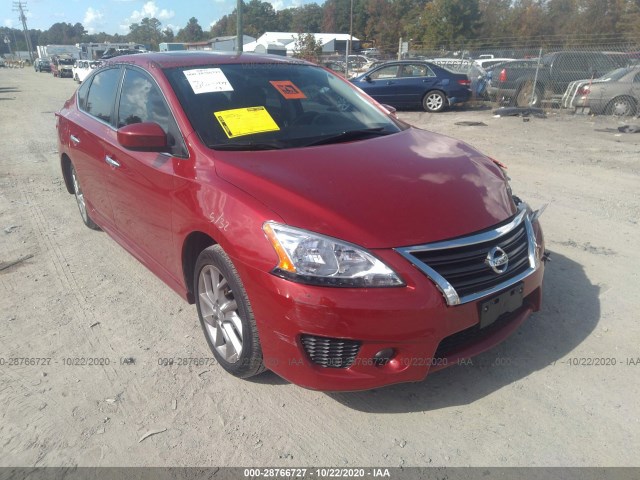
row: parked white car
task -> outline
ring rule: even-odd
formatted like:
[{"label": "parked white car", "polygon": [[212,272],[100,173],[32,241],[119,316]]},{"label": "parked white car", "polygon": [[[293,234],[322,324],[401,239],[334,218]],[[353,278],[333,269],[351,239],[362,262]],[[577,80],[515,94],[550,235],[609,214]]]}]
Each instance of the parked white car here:
[{"label": "parked white car", "polygon": [[499,63],[515,60],[512,58],[495,58],[480,58],[474,61],[475,64],[482,68],[486,70]]},{"label": "parked white car", "polygon": [[77,60],[73,66],[72,70],[73,74],[73,78],[76,82],[81,83],[87,76],[91,71],[99,66],[99,62],[95,61],[83,60]]}]

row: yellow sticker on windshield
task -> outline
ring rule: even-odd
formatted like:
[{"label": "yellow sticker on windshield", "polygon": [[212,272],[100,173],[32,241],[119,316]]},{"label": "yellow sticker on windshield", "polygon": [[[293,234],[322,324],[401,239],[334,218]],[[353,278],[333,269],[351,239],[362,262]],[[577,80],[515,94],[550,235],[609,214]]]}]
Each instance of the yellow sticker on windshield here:
[{"label": "yellow sticker on windshield", "polygon": [[281,130],[280,129],[267,110],[262,106],[243,108],[214,112],[214,115],[220,124],[228,138],[233,138],[241,136]]}]

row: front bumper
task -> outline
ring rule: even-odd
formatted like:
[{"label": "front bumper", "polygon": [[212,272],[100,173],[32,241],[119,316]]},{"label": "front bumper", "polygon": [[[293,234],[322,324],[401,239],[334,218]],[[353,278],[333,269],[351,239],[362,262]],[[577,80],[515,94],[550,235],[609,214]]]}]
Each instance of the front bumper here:
[{"label": "front bumper", "polygon": [[[266,367],[289,381],[307,388],[330,391],[349,391],[369,389],[397,383],[422,381],[430,371],[438,370],[480,353],[503,341],[533,312],[540,309],[544,266],[541,256],[544,251],[542,233],[537,222],[535,226],[537,266],[522,282],[523,300],[521,307],[484,328],[480,328],[480,305],[487,297],[448,307],[445,298],[434,282],[394,250],[382,250],[373,252],[398,273],[406,282],[406,287],[360,289],[317,287],[295,283],[256,269],[249,264],[233,259],[250,298],[259,333]],[[314,348],[322,354],[353,352],[354,341],[358,346],[356,355],[335,365],[318,363],[317,355],[310,355],[308,340],[314,338]],[[393,348],[392,360],[382,364],[375,362],[376,353]]]}]

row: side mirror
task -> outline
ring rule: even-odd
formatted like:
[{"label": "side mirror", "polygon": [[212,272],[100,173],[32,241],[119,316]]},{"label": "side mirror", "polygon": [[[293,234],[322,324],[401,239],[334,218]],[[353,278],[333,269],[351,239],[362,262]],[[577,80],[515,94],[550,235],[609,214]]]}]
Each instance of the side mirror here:
[{"label": "side mirror", "polygon": [[386,104],[381,104],[382,107],[388,111],[390,115],[396,116],[396,112],[398,110],[394,107],[390,105]]},{"label": "side mirror", "polygon": [[365,75],[367,76],[363,76],[365,77],[363,78],[366,82],[371,83],[372,81],[371,77],[369,75]]},{"label": "side mirror", "polygon": [[122,127],[117,130],[117,137],[119,144],[128,149],[142,151],[167,151],[167,137],[163,129],[157,123],[149,122],[135,123]]}]

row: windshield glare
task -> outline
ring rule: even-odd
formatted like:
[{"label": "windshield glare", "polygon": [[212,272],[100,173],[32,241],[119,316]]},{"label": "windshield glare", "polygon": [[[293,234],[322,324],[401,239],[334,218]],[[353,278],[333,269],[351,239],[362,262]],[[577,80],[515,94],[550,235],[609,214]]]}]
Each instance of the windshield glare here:
[{"label": "windshield glare", "polygon": [[[166,69],[165,73],[194,128],[205,145],[211,148],[232,149],[294,148],[313,144],[323,140],[335,137],[337,141],[349,141],[398,132],[403,128],[367,100],[356,90],[335,75],[322,68],[303,64],[232,64]],[[343,134],[360,130],[361,136]]]}]

